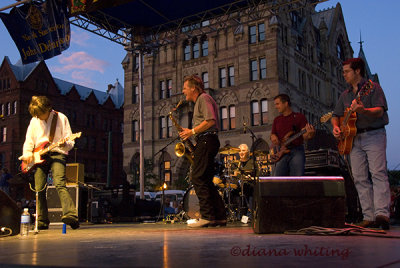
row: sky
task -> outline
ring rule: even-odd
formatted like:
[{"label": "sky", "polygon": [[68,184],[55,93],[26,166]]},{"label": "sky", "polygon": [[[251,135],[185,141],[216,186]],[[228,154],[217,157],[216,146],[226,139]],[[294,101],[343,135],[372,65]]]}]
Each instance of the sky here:
[{"label": "sky", "polygon": [[[358,55],[359,49],[360,33],[363,42],[363,49],[372,73],[377,73],[388,102],[389,124],[386,128],[388,140],[387,147],[388,169],[400,169],[400,153],[396,150],[400,150],[400,142],[397,136],[400,132],[400,126],[398,116],[400,112],[400,106],[395,102],[400,100],[400,90],[395,81],[399,69],[400,57],[400,36],[399,32],[400,24],[398,19],[400,7],[400,1],[396,0],[379,1],[375,0],[346,0],[338,1],[330,0],[317,5],[317,10],[333,7],[340,2],[344,16],[348,36],[354,51],[354,56]],[[47,66],[54,77],[106,92],[107,85],[115,83],[116,79],[123,85],[124,72],[121,63],[126,54],[123,46],[76,27],[72,26],[70,48],[58,56],[46,61]],[[4,25],[0,20],[0,59],[2,60],[7,55],[14,65],[20,58],[19,52]],[[16,2],[15,0],[0,0],[0,8]]]}]

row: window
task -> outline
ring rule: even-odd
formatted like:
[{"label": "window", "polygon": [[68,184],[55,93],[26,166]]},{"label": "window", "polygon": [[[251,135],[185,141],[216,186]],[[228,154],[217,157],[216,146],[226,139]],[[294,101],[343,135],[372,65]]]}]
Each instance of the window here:
[{"label": "window", "polygon": [[133,85],[132,96],[132,104],[138,103],[139,101],[139,89],[138,85]]},{"label": "window", "polygon": [[251,60],[250,63],[250,80],[253,81],[261,79],[265,79],[267,77],[266,60],[265,58],[261,58],[257,61],[258,60]]},{"label": "window", "polygon": [[223,88],[227,86],[226,83],[226,68],[219,68],[219,72],[220,82],[219,84],[220,88]]},{"label": "window", "polygon": [[250,63],[251,80],[252,81],[258,80],[258,71],[257,60],[251,60]]},{"label": "window", "polygon": [[228,128],[228,112],[227,107],[222,107],[221,110],[221,128],[222,132],[223,130],[227,130]]},{"label": "window", "polygon": [[260,23],[258,26],[258,39],[259,43],[260,41],[264,41],[265,39],[265,25],[264,23]]},{"label": "window", "polygon": [[268,103],[266,99],[262,99],[261,102],[261,124],[264,125],[268,123]]},{"label": "window", "polygon": [[344,61],[345,59],[344,51],[343,49],[342,38],[340,37],[337,42],[336,46],[336,50],[337,56],[341,61]]},{"label": "window", "polygon": [[254,44],[258,42],[265,41],[266,36],[265,33],[265,24],[263,23],[259,23],[261,24],[249,26],[249,42],[250,44]]},{"label": "window", "polygon": [[172,137],[172,120],[167,116],[161,116],[159,119],[159,126],[160,136],[159,134],[160,139],[166,139],[164,138]]},{"label": "window", "polygon": [[265,79],[266,77],[266,59],[264,58],[262,58],[259,60],[260,64],[260,79]]},{"label": "window", "polygon": [[191,49],[188,41],[185,41],[184,45],[183,43],[184,53],[184,60],[186,61],[191,59],[191,51],[190,51]]},{"label": "window", "polygon": [[166,96],[167,98],[171,97],[172,93],[172,80],[170,79],[167,80],[167,85]]},{"label": "window", "polygon": [[0,139],[1,137],[1,142],[6,142],[7,132],[7,127],[2,127],[1,130],[1,135]]},{"label": "window", "polygon": [[234,84],[234,66],[229,66],[228,69],[229,74],[229,78],[228,83],[229,81],[229,86],[234,86],[235,82]]},{"label": "window", "polygon": [[201,42],[201,46],[202,54],[203,58],[204,56],[208,56],[208,41],[206,36],[203,36]]},{"label": "window", "polygon": [[17,101],[14,101],[13,104],[13,114],[17,114]]},{"label": "window", "polygon": [[139,63],[140,59],[139,54],[136,54],[135,57],[135,71],[139,70]]},{"label": "window", "polygon": [[257,32],[256,32],[257,30],[255,25],[249,27],[249,43],[252,44],[256,43],[257,41]]},{"label": "window", "polygon": [[194,39],[192,43],[192,49],[193,47],[192,52],[193,50],[192,54],[193,53],[192,57],[195,59],[200,57],[200,46],[197,39]]},{"label": "window", "polygon": [[5,113],[5,105],[3,104],[1,104],[1,113],[4,117]]},{"label": "window", "polygon": [[172,181],[171,180],[172,176],[171,175],[171,158],[167,153],[163,153],[163,154],[160,159],[160,164],[159,169],[160,173],[160,177],[163,184],[164,182],[168,185],[171,185]]},{"label": "window", "polygon": [[251,122],[252,126],[256,126],[260,125],[260,116],[259,105],[258,101],[252,101],[251,104]]},{"label": "window", "polygon": [[204,86],[204,88],[209,88],[209,83],[208,72],[203,72],[202,74],[202,78]]},{"label": "window", "polygon": [[236,106],[233,105],[229,106],[229,119],[230,129],[235,129],[236,127],[236,120],[235,111],[235,107]]},{"label": "window", "polygon": [[172,121],[170,117],[169,116],[165,117],[167,118],[167,137],[172,137]]},{"label": "window", "polygon": [[221,107],[220,111],[221,117],[221,130],[225,130],[234,129],[236,128],[235,107],[236,106],[232,105],[228,107]]},{"label": "window", "polygon": [[132,142],[140,141],[139,140],[139,125],[137,120],[133,120],[132,123]]},{"label": "window", "polygon": [[166,97],[166,86],[165,81],[160,81],[159,86],[159,98],[161,99],[165,99]]},{"label": "window", "polygon": [[11,104],[8,102],[6,106],[6,114],[4,115],[10,115],[11,113]]}]

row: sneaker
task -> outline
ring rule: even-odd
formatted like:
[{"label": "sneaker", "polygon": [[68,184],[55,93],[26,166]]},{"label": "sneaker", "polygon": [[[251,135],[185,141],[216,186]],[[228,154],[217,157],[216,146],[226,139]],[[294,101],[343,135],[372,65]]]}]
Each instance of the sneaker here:
[{"label": "sneaker", "polygon": [[188,223],[188,227],[196,228],[199,227],[207,227],[212,225],[213,221],[211,221],[204,219],[200,219],[194,222],[190,222]]},{"label": "sneaker", "polygon": [[364,220],[360,222],[355,224],[357,226],[365,228],[369,228],[373,227],[371,228],[375,227],[375,221]]},{"label": "sneaker", "polygon": [[62,218],[62,222],[71,226],[72,229],[76,229],[80,227],[79,222],[75,217],[67,216]]}]

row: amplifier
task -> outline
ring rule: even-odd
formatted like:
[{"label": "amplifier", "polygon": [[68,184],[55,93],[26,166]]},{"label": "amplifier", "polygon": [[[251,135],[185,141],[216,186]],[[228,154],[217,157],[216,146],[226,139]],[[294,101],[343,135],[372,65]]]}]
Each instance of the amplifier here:
[{"label": "amplifier", "polygon": [[[62,223],[61,219],[63,214],[61,204],[56,187],[54,186],[48,186],[46,194],[47,194],[48,215],[49,219],[52,224],[57,223]],[[86,218],[86,214],[87,198],[88,198],[87,193],[87,189],[83,187],[79,186],[75,184],[76,185],[67,185],[67,189],[72,199],[77,210],[79,220],[81,221]]]},{"label": "amplifier", "polygon": [[67,163],[66,166],[66,176],[67,184],[75,184],[79,182],[85,183],[84,182],[84,164],[80,163]]},{"label": "amplifier", "polygon": [[306,157],[305,169],[308,170],[308,169],[323,168],[340,168],[339,155],[338,151],[330,149],[319,149],[321,150],[306,151],[305,155]]},{"label": "amplifier", "polygon": [[256,185],[254,195],[253,229],[255,233],[282,233],[288,230],[297,230],[303,228],[312,226],[333,227],[344,227],[345,217],[345,196],[344,179],[341,177],[261,177]]}]

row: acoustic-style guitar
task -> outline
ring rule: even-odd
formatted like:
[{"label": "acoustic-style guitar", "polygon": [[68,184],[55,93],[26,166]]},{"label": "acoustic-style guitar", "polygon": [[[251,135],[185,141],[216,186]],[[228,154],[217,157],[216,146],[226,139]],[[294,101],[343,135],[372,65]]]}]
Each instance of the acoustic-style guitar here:
[{"label": "acoustic-style guitar", "polygon": [[[356,123],[357,117],[356,112],[352,111],[352,110],[349,106],[344,112],[344,116],[339,118],[339,124],[342,134],[339,140],[338,145],[338,150],[340,155],[346,155],[350,153],[352,148],[354,138],[357,133]],[[355,98],[359,103],[361,96],[368,95],[373,87],[373,82],[370,80],[368,80],[361,89],[360,89]]]}]

